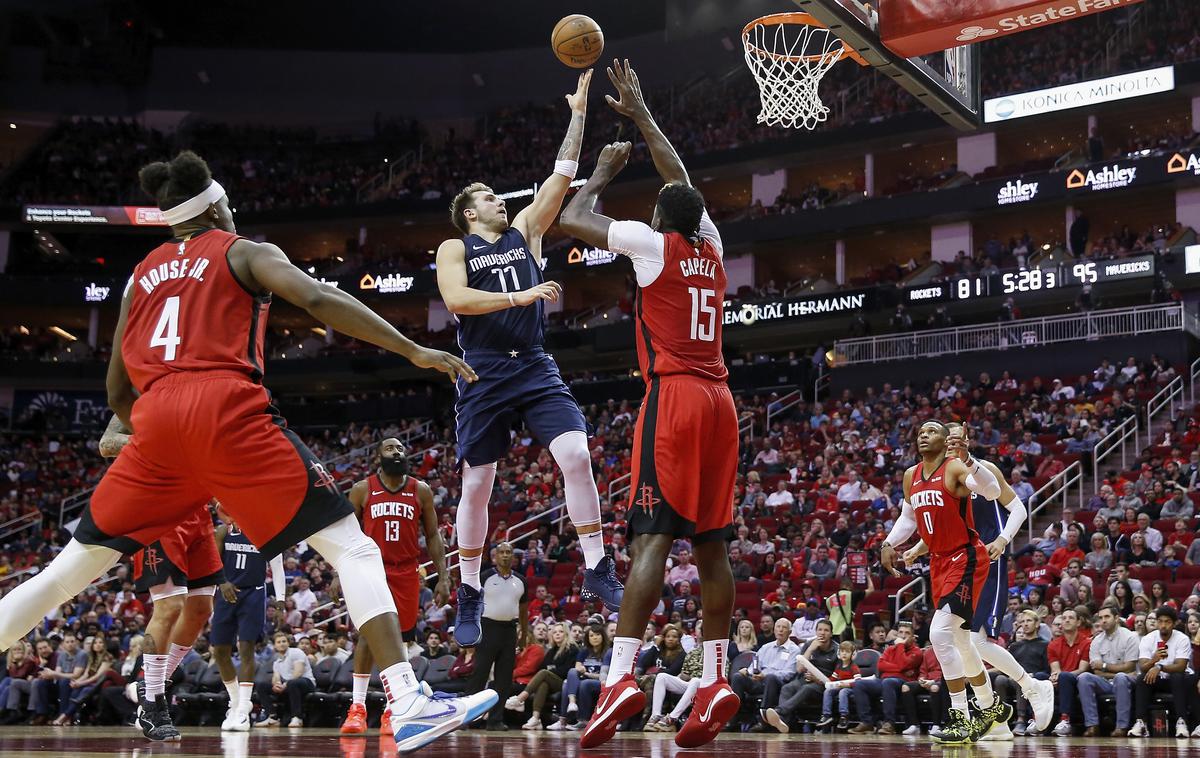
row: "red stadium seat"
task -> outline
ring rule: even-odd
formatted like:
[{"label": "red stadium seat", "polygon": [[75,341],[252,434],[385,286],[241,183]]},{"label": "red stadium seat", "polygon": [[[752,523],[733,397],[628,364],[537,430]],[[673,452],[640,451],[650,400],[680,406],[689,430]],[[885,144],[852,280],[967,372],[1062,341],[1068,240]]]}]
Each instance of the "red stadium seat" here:
[{"label": "red stadium seat", "polygon": [[1141,566],[1132,566],[1130,569],[1130,574],[1144,583],[1160,580],[1165,581],[1171,581],[1170,570],[1166,567],[1154,566],[1149,567]]},{"label": "red stadium seat", "polygon": [[1200,565],[1189,565],[1185,564],[1179,566],[1176,570],[1176,581],[1186,580],[1192,582],[1200,580]]}]

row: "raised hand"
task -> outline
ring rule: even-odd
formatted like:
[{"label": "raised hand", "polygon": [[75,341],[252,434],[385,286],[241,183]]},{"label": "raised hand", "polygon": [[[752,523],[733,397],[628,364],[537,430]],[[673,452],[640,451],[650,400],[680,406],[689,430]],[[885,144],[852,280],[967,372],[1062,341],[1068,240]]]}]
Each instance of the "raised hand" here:
[{"label": "raised hand", "polygon": [[562,286],[554,281],[548,281],[513,294],[513,301],[520,306],[528,306],[539,300],[543,300],[551,302],[557,302],[562,292]]},{"label": "raised hand", "polygon": [[606,69],[607,74],[618,94],[619,99],[615,99],[610,95],[605,96],[606,102],[619,113],[627,117],[635,119],[650,114],[644,100],[637,75],[626,58],[622,67],[620,60],[614,59],[612,67]]},{"label": "raised hand", "polygon": [[602,150],[597,160],[597,170],[605,170],[610,177],[620,172],[626,166],[633,145],[628,141],[607,144]]},{"label": "raised hand", "polygon": [[579,76],[576,91],[572,94],[565,95],[568,104],[573,112],[586,113],[588,94],[590,83],[592,77],[593,69],[589,68]]},{"label": "raised hand", "polygon": [[421,368],[430,368],[448,374],[451,380],[456,382],[460,377],[472,384],[478,378],[473,369],[464,361],[456,356],[442,351],[421,347],[416,350],[409,358],[412,363]]}]

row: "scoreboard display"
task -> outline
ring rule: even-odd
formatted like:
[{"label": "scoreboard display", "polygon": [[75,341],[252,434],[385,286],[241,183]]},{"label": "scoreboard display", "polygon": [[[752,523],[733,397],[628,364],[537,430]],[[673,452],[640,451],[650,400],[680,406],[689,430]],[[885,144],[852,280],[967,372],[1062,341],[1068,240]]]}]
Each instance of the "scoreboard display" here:
[{"label": "scoreboard display", "polygon": [[943,282],[912,286],[902,289],[901,301],[911,306],[933,302],[962,301],[993,297],[1020,296],[1065,288],[1152,277],[1155,272],[1155,259],[1152,254],[1104,261],[1079,261],[1060,265],[983,275],[969,275],[953,277]]}]

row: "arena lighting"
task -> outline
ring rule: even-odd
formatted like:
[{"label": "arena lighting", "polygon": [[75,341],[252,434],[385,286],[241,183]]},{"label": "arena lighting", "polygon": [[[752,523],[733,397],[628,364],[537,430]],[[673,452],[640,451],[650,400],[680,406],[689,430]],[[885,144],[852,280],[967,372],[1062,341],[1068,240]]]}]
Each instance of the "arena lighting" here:
[{"label": "arena lighting", "polygon": [[77,341],[78,338],[65,330],[57,326],[51,326],[48,330],[70,341]]},{"label": "arena lighting", "polygon": [[16,129],[17,127],[18,126],[14,123],[10,122],[9,124],[9,128],[12,129]]},{"label": "arena lighting", "polygon": [[312,327],[311,330],[314,333],[322,337],[327,336],[327,332],[324,328],[320,327]]}]

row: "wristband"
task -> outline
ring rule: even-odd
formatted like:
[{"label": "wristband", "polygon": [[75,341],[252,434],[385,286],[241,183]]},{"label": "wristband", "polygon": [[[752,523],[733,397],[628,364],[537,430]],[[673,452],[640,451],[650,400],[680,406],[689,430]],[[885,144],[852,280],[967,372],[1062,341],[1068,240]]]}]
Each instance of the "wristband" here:
[{"label": "wristband", "polygon": [[556,160],[553,173],[562,175],[569,179],[574,179],[577,173],[579,164],[577,160]]},{"label": "wristband", "polygon": [[514,298],[514,294],[510,292],[509,294],[508,292],[508,298],[510,305],[510,307],[516,307],[516,304]]}]

